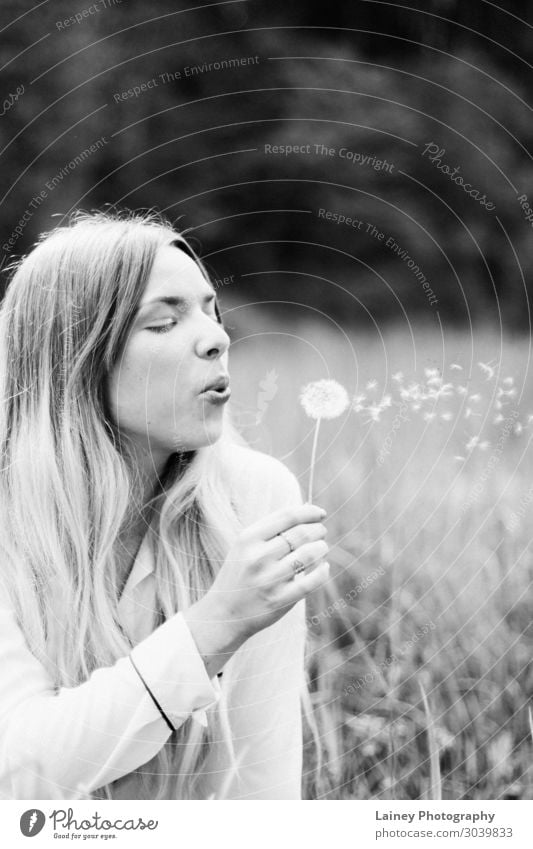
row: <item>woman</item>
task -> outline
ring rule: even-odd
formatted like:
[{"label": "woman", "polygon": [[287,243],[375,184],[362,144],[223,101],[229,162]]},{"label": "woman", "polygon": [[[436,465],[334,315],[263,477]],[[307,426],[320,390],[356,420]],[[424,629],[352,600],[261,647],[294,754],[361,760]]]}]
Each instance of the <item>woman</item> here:
[{"label": "woman", "polygon": [[206,271],[183,237],[158,215],[76,214],[70,223],[42,237],[32,252],[16,265],[0,311],[1,449],[0,518],[0,794],[5,798],[300,798],[302,755],[300,697],[304,684],[305,597],[328,578],[322,509],[303,504],[297,480],[280,461],[246,447],[227,418],[229,342]]}]

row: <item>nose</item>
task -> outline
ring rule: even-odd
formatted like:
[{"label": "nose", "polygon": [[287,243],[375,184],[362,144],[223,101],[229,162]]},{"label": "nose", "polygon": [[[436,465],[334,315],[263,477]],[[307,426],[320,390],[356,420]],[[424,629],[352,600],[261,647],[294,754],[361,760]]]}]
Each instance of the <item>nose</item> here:
[{"label": "nose", "polygon": [[196,344],[196,352],[199,357],[207,359],[218,359],[227,351],[230,345],[230,338],[224,329],[220,324],[216,323],[211,318],[207,318],[208,325],[205,331],[200,335]]}]

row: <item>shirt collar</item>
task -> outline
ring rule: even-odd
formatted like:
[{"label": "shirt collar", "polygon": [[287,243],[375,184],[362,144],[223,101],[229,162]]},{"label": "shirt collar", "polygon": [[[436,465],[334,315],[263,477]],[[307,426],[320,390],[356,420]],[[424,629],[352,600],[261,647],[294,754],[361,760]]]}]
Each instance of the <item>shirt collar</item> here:
[{"label": "shirt collar", "polygon": [[146,577],[154,571],[154,557],[149,543],[148,534],[147,532],[143,538],[140,546],[119,600],[119,609],[123,600],[127,598],[138,584]]}]

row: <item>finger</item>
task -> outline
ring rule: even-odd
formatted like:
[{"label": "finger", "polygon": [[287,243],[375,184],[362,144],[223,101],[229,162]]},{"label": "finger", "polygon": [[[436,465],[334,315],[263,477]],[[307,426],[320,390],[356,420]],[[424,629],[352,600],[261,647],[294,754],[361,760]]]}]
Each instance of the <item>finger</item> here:
[{"label": "finger", "polygon": [[292,579],[295,573],[295,566],[299,563],[303,564],[306,571],[311,568],[314,564],[324,559],[329,551],[329,547],[323,539],[317,541],[308,543],[301,546],[292,553],[278,561],[270,572],[279,581]]},{"label": "finger", "polygon": [[327,583],[330,576],[330,565],[327,561],[323,561],[314,569],[307,573],[299,575],[293,580],[289,581],[286,585],[287,589],[282,598],[282,605],[288,604],[292,605]]},{"label": "finger", "polygon": [[[281,536],[277,535],[263,544],[264,557],[274,560],[278,560],[296,550],[301,546],[308,542],[316,541],[325,537],[327,533],[327,528],[320,522],[314,522],[295,526]],[[292,549],[289,548],[288,541],[292,544]]]},{"label": "finger", "polygon": [[306,503],[306,504],[281,509],[262,518],[246,528],[244,533],[248,539],[254,538],[265,541],[269,540],[281,532],[288,530],[296,525],[312,522],[317,522],[324,518],[327,512],[315,505]]}]

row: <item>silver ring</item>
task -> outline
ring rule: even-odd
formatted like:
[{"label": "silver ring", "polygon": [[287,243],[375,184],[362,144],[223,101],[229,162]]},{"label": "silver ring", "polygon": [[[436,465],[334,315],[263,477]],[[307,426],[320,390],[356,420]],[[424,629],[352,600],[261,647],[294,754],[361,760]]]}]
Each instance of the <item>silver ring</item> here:
[{"label": "silver ring", "polygon": [[293,570],[293,576],[295,577],[305,571],[305,564],[301,561],[297,559],[295,559],[292,564]]},{"label": "silver ring", "polygon": [[279,536],[289,545],[290,553],[291,553],[295,550],[294,547],[289,539],[285,534],[284,532],[279,532],[278,535]]}]

